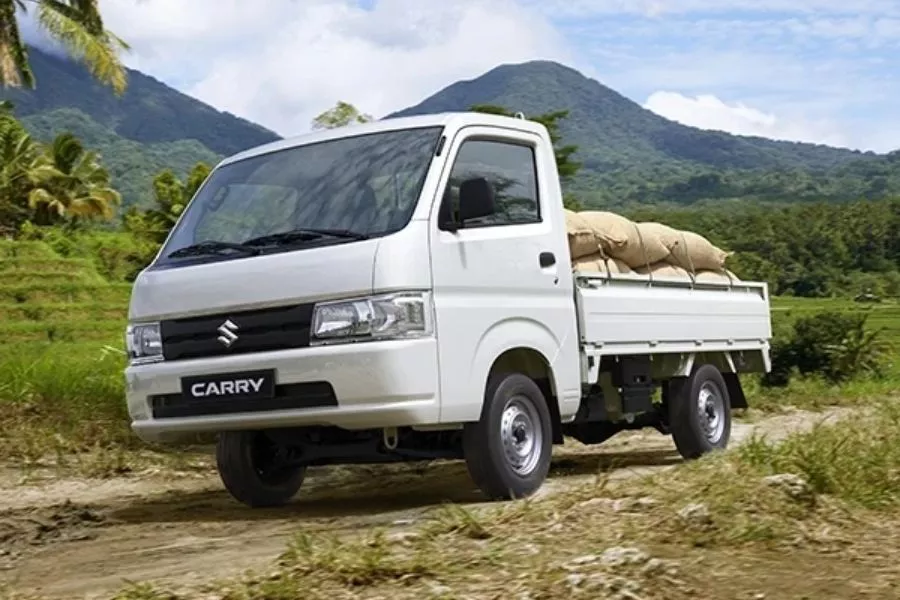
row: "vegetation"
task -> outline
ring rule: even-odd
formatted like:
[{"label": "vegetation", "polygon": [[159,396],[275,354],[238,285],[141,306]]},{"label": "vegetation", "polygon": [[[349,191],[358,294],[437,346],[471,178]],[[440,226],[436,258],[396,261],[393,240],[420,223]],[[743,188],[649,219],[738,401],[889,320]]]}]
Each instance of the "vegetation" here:
[{"label": "vegetation", "polygon": [[338,101],[336,105],[320,114],[314,118],[311,124],[313,129],[330,129],[349,125],[355,123],[365,123],[374,120],[372,116],[367,114],[361,113],[356,107],[349,103],[342,101]]}]

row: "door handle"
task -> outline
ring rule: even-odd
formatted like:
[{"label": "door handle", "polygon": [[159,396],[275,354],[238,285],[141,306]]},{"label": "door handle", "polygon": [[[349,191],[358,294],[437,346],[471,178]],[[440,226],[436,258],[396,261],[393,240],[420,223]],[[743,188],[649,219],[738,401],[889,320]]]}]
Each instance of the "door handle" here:
[{"label": "door handle", "polygon": [[539,263],[541,268],[546,268],[552,266],[556,264],[556,260],[555,255],[551,252],[544,251],[539,254]]}]

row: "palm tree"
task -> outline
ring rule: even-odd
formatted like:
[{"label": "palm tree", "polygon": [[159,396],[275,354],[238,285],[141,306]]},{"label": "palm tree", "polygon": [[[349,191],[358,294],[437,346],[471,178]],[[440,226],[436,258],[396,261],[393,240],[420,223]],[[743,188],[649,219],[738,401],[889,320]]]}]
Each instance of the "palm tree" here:
[{"label": "palm tree", "polygon": [[98,0],[0,0],[0,84],[6,87],[35,87],[35,79],[29,65],[27,49],[20,35],[17,17],[19,13],[26,14],[30,8],[35,9],[38,23],[52,38],[63,45],[71,54],[84,62],[94,77],[104,84],[111,86],[117,95],[122,95],[127,85],[126,73],[116,51],[130,48],[125,42],[104,28],[98,5]]},{"label": "palm tree", "polygon": [[38,225],[47,225],[67,218],[73,222],[98,217],[110,219],[121,202],[121,195],[110,186],[110,176],[107,170],[102,166],[96,153],[85,150],[81,142],[69,132],[57,136],[38,161],[32,172],[35,185],[28,198],[30,208],[35,211],[34,222]]},{"label": "palm tree", "polygon": [[4,235],[15,231],[21,223],[28,218],[30,212],[27,205],[28,194],[33,187],[33,181],[38,175],[40,168],[35,164],[40,152],[40,145],[34,141],[21,124],[11,116],[8,103],[2,102],[0,106],[0,234]]}]

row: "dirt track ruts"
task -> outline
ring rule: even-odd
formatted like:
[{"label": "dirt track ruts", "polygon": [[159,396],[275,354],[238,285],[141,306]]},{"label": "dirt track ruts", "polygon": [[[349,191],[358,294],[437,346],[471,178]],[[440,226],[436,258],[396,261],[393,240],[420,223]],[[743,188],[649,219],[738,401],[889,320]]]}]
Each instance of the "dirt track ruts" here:
[{"label": "dirt track ruts", "polygon": [[[410,526],[441,503],[452,502],[476,508],[484,504],[461,462],[436,462],[429,465],[387,465],[311,470],[307,482],[291,506],[269,510],[250,510],[236,503],[225,493],[213,469],[184,473],[150,472],[109,480],[55,479],[36,485],[18,485],[16,471],[0,472],[0,569],[0,586],[58,598],[105,597],[128,581],[150,580],[177,586],[237,575],[249,568],[265,568],[284,548],[290,535],[299,531],[323,531],[339,535],[375,525],[400,529]],[[670,439],[652,431],[621,434],[601,446],[587,447],[573,442],[555,451],[554,468],[539,496],[560,493],[606,470],[612,479],[627,478],[665,468],[681,462]],[[755,430],[774,438],[841,415],[847,409],[835,409],[821,413],[792,413],[764,418],[754,423],[734,422],[732,445],[738,444]]]}]

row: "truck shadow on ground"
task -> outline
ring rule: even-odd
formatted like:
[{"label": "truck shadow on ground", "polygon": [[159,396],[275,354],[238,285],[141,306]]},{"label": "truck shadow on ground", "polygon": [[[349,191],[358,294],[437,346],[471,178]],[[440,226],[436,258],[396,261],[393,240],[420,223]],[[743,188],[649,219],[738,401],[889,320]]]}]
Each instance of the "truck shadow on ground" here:
[{"label": "truck shadow on ground", "polygon": [[[110,510],[106,515],[111,520],[126,524],[155,523],[302,520],[308,521],[353,518],[364,520],[382,515],[422,511],[449,503],[460,505],[483,504],[486,500],[471,480],[463,461],[437,461],[429,464],[371,465],[310,470],[307,481],[293,502],[286,506],[273,509],[251,509],[236,502],[224,489],[169,492],[161,495],[132,501],[126,506]],[[672,449],[624,452],[578,452],[562,454],[554,459],[549,477],[556,484],[561,479],[592,476],[616,471],[670,466],[683,460]]]}]

